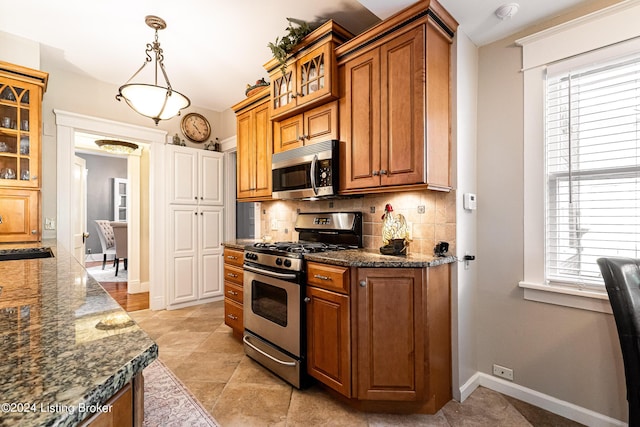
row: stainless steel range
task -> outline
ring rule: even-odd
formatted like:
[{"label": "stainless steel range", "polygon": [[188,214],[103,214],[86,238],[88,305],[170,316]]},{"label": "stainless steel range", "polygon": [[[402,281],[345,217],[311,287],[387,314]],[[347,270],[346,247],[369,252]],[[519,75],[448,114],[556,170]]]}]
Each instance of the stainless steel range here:
[{"label": "stainless steel range", "polygon": [[300,213],[297,218],[295,228],[299,233],[299,242],[258,243],[245,247],[244,272],[244,319],[245,331],[243,339],[246,354],[299,389],[306,384],[305,296],[305,269],[304,254],[362,247],[362,212],[332,213]]}]

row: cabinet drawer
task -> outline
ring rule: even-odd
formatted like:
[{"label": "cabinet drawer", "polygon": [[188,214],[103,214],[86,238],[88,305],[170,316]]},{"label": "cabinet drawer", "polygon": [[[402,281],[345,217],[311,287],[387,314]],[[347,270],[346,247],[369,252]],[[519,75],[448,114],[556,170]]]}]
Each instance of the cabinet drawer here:
[{"label": "cabinet drawer", "polygon": [[241,304],[243,303],[243,288],[227,281],[225,281],[225,297],[235,301]]},{"label": "cabinet drawer", "polygon": [[243,332],[243,305],[236,302],[226,297],[224,301],[225,309],[225,324],[237,331]]},{"label": "cabinet drawer", "polygon": [[230,264],[238,266],[242,266],[244,253],[242,250],[237,250],[228,248],[224,248],[224,262]]},{"label": "cabinet drawer", "polygon": [[346,294],[349,294],[349,268],[338,266],[308,262],[307,265],[307,284],[313,285],[324,289],[331,290]]},{"label": "cabinet drawer", "polygon": [[224,280],[227,281],[232,282],[241,286],[242,286],[243,282],[243,269],[239,267],[230,265],[225,262],[224,269]]}]

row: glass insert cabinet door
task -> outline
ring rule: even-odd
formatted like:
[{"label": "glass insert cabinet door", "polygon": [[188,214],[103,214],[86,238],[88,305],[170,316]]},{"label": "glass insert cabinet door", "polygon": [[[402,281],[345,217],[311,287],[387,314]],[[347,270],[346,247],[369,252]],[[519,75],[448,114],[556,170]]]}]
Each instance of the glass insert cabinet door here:
[{"label": "glass insert cabinet door", "polygon": [[15,84],[0,82],[0,185],[7,187],[38,187],[39,159],[39,112],[38,103],[33,101],[35,96],[37,102],[39,91],[37,86],[21,82]]},{"label": "glass insert cabinet door", "polygon": [[114,212],[114,221],[127,222],[128,216],[128,180],[120,178],[114,178],[113,186],[114,202],[113,200]]}]

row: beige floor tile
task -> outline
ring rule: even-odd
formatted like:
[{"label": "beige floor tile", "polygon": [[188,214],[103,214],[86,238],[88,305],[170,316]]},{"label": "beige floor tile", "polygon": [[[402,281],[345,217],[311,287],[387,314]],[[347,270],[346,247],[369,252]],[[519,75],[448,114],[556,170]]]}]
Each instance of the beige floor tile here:
[{"label": "beige floor tile", "polygon": [[188,389],[210,414],[213,408],[213,407],[219,398],[226,384],[207,381],[187,381],[183,382]]},{"label": "beige floor tile", "polygon": [[161,347],[159,350],[159,359],[174,373],[178,367],[189,360],[189,357],[192,351],[169,350],[165,347]]},{"label": "beige floor tile", "polygon": [[292,388],[290,385],[267,369],[263,367],[252,359],[245,355],[241,360],[229,382],[231,384],[250,384],[273,385],[277,385]]},{"label": "beige floor tile", "polygon": [[206,340],[197,347],[195,351],[214,353],[221,353],[244,354],[244,349],[242,343],[232,335],[230,328],[228,331],[224,330],[215,332],[209,335]]},{"label": "beige floor tile", "polygon": [[369,427],[449,427],[450,425],[441,410],[434,415],[418,414],[401,415],[391,414],[368,414],[367,417]]},{"label": "beige floor tile", "polygon": [[528,420],[533,425],[537,427],[578,427],[583,425],[555,414],[529,404],[520,400],[505,395],[504,398]]},{"label": "beige floor tile", "polygon": [[287,426],[315,426],[350,427],[367,426],[367,415],[345,405],[332,398],[324,391],[315,386],[302,391],[294,389],[291,397],[291,401],[287,419]]},{"label": "beige floor tile", "polygon": [[175,329],[171,331],[163,334],[156,339],[156,342],[160,348],[166,347],[175,349],[179,349],[183,351],[194,350],[207,339],[206,338],[213,332],[191,332],[187,333]]},{"label": "beige floor tile", "polygon": [[530,427],[531,425],[501,394],[492,390],[482,387],[478,387],[462,404],[455,401],[451,401],[444,406],[442,410],[447,420],[452,427],[463,426],[481,426]]},{"label": "beige floor tile", "polygon": [[176,326],[176,330],[179,330],[187,332],[210,332],[214,331],[223,320],[223,317],[212,318],[202,317],[187,317],[179,321]]},{"label": "beige floor tile", "polygon": [[212,415],[222,427],[234,427],[239,426],[243,427],[264,426],[283,427],[287,425],[287,415],[291,394],[291,387],[280,385],[246,384],[227,384],[216,404],[213,408]]},{"label": "beige floor tile", "polygon": [[174,331],[178,325],[174,322],[166,322],[160,319],[156,319],[155,317],[150,317],[152,318],[142,320],[137,322],[138,324],[152,339],[157,340],[163,335],[170,332]]},{"label": "beige floor tile", "polygon": [[229,381],[240,361],[243,355],[239,354],[218,353],[198,352],[191,353],[186,361],[178,366],[175,371],[176,376],[183,381],[202,381],[221,382],[225,383]]}]

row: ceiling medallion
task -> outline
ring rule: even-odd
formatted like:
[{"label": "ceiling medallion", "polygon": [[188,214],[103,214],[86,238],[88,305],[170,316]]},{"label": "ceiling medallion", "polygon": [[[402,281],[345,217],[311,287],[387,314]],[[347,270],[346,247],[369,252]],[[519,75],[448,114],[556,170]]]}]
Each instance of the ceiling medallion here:
[{"label": "ceiling medallion", "polygon": [[[150,15],[145,17],[145,23],[156,31],[153,43],[148,43],[145,51],[146,58],[142,65],[125,84],[120,87],[116,97],[117,101],[124,99],[131,108],[140,114],[153,119],[156,124],[161,120],[166,120],[180,114],[180,110],[190,106],[190,100],[184,95],[172,89],[163,63],[164,57],[158,38],[158,30],[166,29],[166,21],[156,16]],[[132,81],[144,68],[150,61],[154,61],[155,69],[153,83],[137,83]],[[165,81],[165,86],[158,84],[158,67]]]}]

